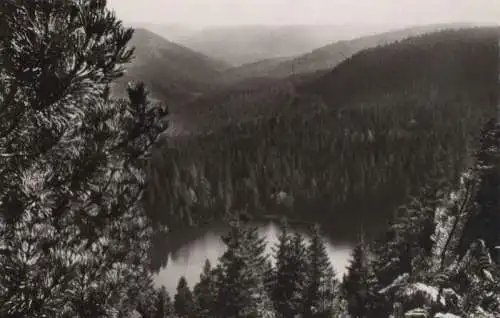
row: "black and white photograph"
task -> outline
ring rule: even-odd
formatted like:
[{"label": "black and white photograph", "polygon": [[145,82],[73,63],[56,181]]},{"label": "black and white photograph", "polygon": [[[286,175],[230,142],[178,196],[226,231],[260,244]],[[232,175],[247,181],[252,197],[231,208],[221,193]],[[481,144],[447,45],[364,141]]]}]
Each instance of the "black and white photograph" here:
[{"label": "black and white photograph", "polygon": [[500,0],[0,0],[0,318],[500,318]]}]

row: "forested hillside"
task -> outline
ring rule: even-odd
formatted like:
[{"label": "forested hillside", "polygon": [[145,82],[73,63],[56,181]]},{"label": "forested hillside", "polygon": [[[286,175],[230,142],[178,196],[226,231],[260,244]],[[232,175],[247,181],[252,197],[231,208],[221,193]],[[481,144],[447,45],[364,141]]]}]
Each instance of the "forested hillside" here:
[{"label": "forested hillside", "polygon": [[488,76],[486,80],[491,80],[492,53],[497,49],[495,44],[498,28],[473,28],[458,30],[448,30],[412,37],[394,44],[365,50],[342,63],[332,71],[322,77],[304,84],[300,92],[321,96],[326,104],[336,107],[349,107],[354,104],[367,106],[380,104],[395,105],[402,103],[415,105],[429,102],[446,103],[455,100],[467,100],[483,92],[483,87],[477,80]]},{"label": "forested hillside", "polygon": [[473,27],[473,25],[463,24],[444,24],[417,26],[394,31],[390,31],[378,34],[368,36],[364,36],[350,40],[339,41],[316,49],[308,53],[281,63],[273,68],[266,71],[267,75],[274,77],[285,77],[295,73],[308,73],[327,69],[331,69],[360,51],[404,40],[408,38],[424,34],[436,32],[441,30],[467,28]]},{"label": "forested hillside", "polygon": [[252,78],[240,83],[229,86],[200,97],[186,104],[182,107],[172,113],[176,117],[171,119],[174,125],[179,123],[184,127],[183,134],[201,134],[219,129],[225,126],[271,116],[281,109],[286,110],[288,106],[292,104],[295,98],[295,86],[296,84],[317,76],[319,74],[309,74],[300,76],[290,77],[285,80],[280,79],[256,78]]},{"label": "forested hillside", "polygon": [[[357,229],[349,227],[349,220],[361,220],[371,223],[371,228],[383,228],[394,207],[404,201],[406,195],[419,189],[430,176],[440,176],[450,180],[456,179],[464,165],[474,135],[478,130],[480,122],[494,111],[494,105],[484,104],[484,110],[471,109],[459,102],[446,107],[426,108],[399,107],[395,110],[381,107],[360,111],[345,112],[342,118],[326,117],[319,112],[314,118],[299,116],[276,120],[266,126],[253,124],[229,127],[224,131],[186,141],[186,145],[161,149],[154,155],[152,181],[150,190],[151,208],[156,217],[168,224],[187,222],[198,224],[217,218],[234,209],[248,209],[249,213],[257,217],[272,214],[300,215],[301,219],[320,221],[329,227],[333,236],[352,237]],[[337,213],[342,214],[343,224],[333,222]]]},{"label": "forested hillside", "polygon": [[491,83],[492,70],[490,66],[494,57],[496,30],[491,28],[475,28],[459,30],[449,30],[427,34],[361,52],[348,59],[329,72],[324,71],[294,76],[283,79],[250,79],[245,83],[209,94],[185,105],[179,112],[180,119],[191,132],[215,130],[222,126],[239,123],[280,114],[285,116],[298,111],[306,113],[305,117],[320,109],[333,109],[381,106],[445,104],[478,100],[482,103],[489,98],[487,90],[491,90],[491,84],[483,85],[485,81]]},{"label": "forested hillside", "polygon": [[286,61],[295,59],[292,57],[278,57],[276,58],[271,58],[260,60],[256,62],[248,63],[235,67],[230,68],[224,71],[219,80],[223,83],[232,84],[240,82],[246,79],[268,77],[269,70],[271,70]]},{"label": "forested hillside", "polygon": [[126,96],[126,85],[130,80],[144,82],[152,93],[152,97],[163,101],[168,101],[170,107],[174,108],[193,98],[218,87],[214,82],[214,78],[220,76],[222,70],[229,66],[225,63],[211,58],[175,43],[145,29],[137,29],[128,45],[130,48],[134,47],[134,59],[127,68],[125,76],[114,83],[114,92],[119,96]]},{"label": "forested hillside", "polygon": [[[483,122],[495,114],[497,97],[498,31],[493,29],[475,29],[436,33],[361,53],[316,82],[318,96],[298,99],[288,105],[277,106],[274,114],[253,121],[228,125],[223,129],[177,141],[172,139],[155,151],[152,164],[150,195],[151,210],[157,219],[167,223],[184,222],[200,224],[234,209],[248,209],[249,213],[258,217],[273,214],[299,215],[314,221],[321,221],[331,227],[332,236],[352,237],[357,230],[345,225],[331,222],[337,213],[345,213],[348,218],[365,220],[382,228],[395,207],[404,201],[406,196],[420,189],[430,177],[442,177],[451,182],[457,180],[465,165]],[[309,93],[309,84],[298,89],[302,94]],[[337,85],[344,89],[335,90]]]},{"label": "forested hillside", "polygon": [[343,278],[337,277],[328,260],[318,226],[314,229],[311,241],[307,245],[301,235],[290,232],[286,220],[282,224],[281,234],[273,252],[276,262],[272,265],[264,251],[264,243],[253,228],[236,221],[227,235],[221,238],[228,247],[215,267],[206,262],[199,281],[191,290],[182,276],[173,303],[163,301],[161,309],[182,317],[333,317],[452,318],[478,317],[491,318],[500,316],[499,264],[498,243],[500,243],[498,209],[499,179],[500,127],[493,118],[483,126],[479,138],[480,142],[474,152],[474,159],[461,175],[458,183],[453,185],[441,178],[429,180],[415,196],[407,198],[406,203],[398,208],[386,230],[374,241],[365,239],[364,233],[360,232],[347,273]]},{"label": "forested hillside", "polygon": [[364,32],[372,35],[366,35],[354,37],[350,37],[337,41],[332,41],[321,46],[315,47],[309,52],[296,56],[290,56],[283,58],[263,59],[263,60],[227,69],[222,75],[223,82],[228,83],[232,81],[238,81],[254,77],[281,78],[287,77],[296,74],[303,74],[326,70],[330,70],[345,60],[357,53],[363,50],[400,41],[410,37],[441,30],[467,28],[473,27],[473,25],[454,23],[456,24],[446,24],[430,25],[411,27],[393,31],[381,32],[376,32],[376,29]]}]

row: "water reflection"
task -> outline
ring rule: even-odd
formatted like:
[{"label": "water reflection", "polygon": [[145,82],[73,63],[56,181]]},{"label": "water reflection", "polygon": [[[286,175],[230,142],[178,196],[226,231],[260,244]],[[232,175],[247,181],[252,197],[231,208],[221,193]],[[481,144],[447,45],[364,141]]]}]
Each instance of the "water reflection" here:
[{"label": "water reflection", "polygon": [[[204,229],[199,229],[184,233],[187,239],[181,245],[178,241],[176,245],[170,241],[171,252],[168,258],[168,264],[155,275],[155,283],[157,286],[164,285],[172,296],[175,294],[177,284],[180,276],[185,276],[191,288],[198,280],[201,273],[204,262],[208,258],[214,265],[225,250],[225,246],[220,238],[226,229],[225,227],[220,225],[213,225]],[[350,257],[352,246],[346,242],[334,242],[327,239],[327,250],[332,264],[341,278],[344,273]],[[259,226],[259,234],[267,238],[267,253],[271,253],[272,248],[277,242],[277,238],[279,234],[279,227],[274,223],[270,222]],[[295,230],[300,232],[309,238],[307,231],[303,228],[295,227]]]}]

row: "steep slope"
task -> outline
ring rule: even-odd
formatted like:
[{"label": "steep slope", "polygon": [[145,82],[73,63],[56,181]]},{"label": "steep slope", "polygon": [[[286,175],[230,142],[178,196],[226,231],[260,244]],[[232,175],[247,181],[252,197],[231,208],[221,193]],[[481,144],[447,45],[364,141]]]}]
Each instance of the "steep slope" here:
[{"label": "steep slope", "polygon": [[118,81],[114,92],[118,95],[123,94],[126,83],[131,80],[144,81],[151,91],[154,98],[168,101],[169,106],[178,105],[187,100],[217,87],[212,80],[220,75],[220,70],[228,66],[220,62],[180,45],[167,40],[156,34],[144,29],[136,29],[128,46],[135,47],[135,58],[132,63],[128,65],[126,75]]},{"label": "steep slope", "polygon": [[178,38],[179,43],[212,57],[226,61],[234,66],[239,66],[244,64],[256,62],[260,60],[297,56],[332,42],[357,36],[367,31],[367,27],[360,27],[336,25],[286,25],[282,26],[249,25],[245,26],[223,27],[208,28],[184,38]]}]

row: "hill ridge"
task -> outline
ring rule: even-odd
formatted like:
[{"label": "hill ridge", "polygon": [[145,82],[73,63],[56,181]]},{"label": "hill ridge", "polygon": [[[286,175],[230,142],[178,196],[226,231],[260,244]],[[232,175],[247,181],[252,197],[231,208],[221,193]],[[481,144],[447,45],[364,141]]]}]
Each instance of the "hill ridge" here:
[{"label": "hill ridge", "polygon": [[203,94],[214,89],[219,86],[212,80],[221,74],[221,70],[227,67],[227,65],[175,42],[169,40],[155,33],[143,28],[138,28],[134,33],[127,47],[134,47],[134,60],[127,66],[125,75],[116,82],[113,88],[114,95],[122,96],[125,91],[126,83],[131,80],[144,82],[151,92],[153,98],[165,101],[174,109],[198,95]]}]

